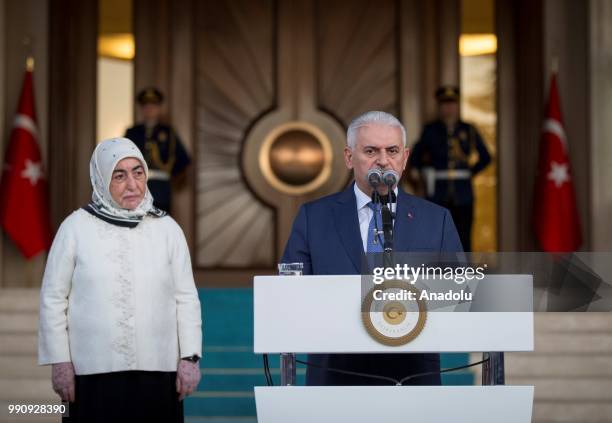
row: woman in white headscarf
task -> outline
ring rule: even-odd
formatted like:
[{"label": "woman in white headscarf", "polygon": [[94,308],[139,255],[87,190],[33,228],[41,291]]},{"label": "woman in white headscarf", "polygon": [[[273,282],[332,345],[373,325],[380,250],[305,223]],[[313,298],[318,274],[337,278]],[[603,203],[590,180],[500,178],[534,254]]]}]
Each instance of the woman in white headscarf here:
[{"label": "woman in white headscarf", "polygon": [[183,232],[173,219],[153,206],[153,199],[147,189],[147,165],[137,147],[127,138],[105,140],[96,147],[90,162],[90,174],[93,191],[91,203],[68,216],[57,232],[47,261],[41,293],[39,333],[39,365],[52,365],[52,387],[64,401],[69,401],[70,421],[96,422],[123,421],[130,417],[134,421],[183,421],[183,398],[196,390],[200,377],[199,361],[202,347],[200,304],[194,282],[189,253]]}]

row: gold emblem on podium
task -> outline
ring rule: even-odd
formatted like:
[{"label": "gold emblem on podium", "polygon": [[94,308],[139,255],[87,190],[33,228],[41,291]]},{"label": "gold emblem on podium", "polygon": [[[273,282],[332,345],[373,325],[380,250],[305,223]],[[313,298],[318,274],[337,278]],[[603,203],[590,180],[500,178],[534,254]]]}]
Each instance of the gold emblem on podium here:
[{"label": "gold emblem on podium", "polygon": [[407,282],[396,280],[392,280],[373,287],[366,295],[362,303],[362,320],[365,327],[370,336],[382,344],[390,346],[399,346],[407,344],[416,338],[424,328],[427,317],[426,303],[419,299],[420,290]]}]

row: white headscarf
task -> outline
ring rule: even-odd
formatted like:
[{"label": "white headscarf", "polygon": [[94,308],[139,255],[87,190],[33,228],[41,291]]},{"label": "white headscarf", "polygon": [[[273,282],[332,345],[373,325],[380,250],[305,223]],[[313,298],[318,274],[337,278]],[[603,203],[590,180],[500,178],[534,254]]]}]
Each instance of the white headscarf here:
[{"label": "white headscarf", "polygon": [[146,178],[148,179],[148,167],[141,152],[133,142],[126,138],[113,138],[105,140],[98,144],[92,155],[90,163],[90,177],[93,190],[91,203],[87,206],[86,210],[108,222],[122,226],[134,227],[148,214],[160,217],[166,214],[153,206],[153,198],[145,184],[145,195],[140,204],[134,209],[130,210],[120,207],[113,199],[109,189],[113,173],[118,162],[126,158],[134,158],[140,161],[144,169]]}]

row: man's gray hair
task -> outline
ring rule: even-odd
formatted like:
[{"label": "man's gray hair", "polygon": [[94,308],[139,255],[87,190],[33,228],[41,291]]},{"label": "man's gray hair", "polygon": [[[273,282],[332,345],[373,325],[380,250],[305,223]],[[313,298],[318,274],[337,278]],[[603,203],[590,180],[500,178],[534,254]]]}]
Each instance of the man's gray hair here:
[{"label": "man's gray hair", "polygon": [[350,124],[347,130],[347,144],[349,148],[354,149],[357,143],[357,135],[359,128],[372,124],[379,124],[393,127],[397,127],[401,129],[403,146],[406,147],[406,129],[396,117],[388,113],[381,111],[371,111],[364,113],[353,120]]}]

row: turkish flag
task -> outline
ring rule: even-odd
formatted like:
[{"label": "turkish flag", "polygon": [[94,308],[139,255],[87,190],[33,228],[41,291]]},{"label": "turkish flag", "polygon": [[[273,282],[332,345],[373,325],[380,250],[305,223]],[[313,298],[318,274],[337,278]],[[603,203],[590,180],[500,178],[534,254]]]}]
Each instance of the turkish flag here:
[{"label": "turkish flag", "polygon": [[51,234],[49,214],[47,181],[44,174],[41,156],[37,141],[37,128],[34,101],[32,71],[27,69],[25,76],[18,108],[5,156],[4,165],[0,187],[0,222],[3,228],[21,251],[26,258],[31,258],[43,251],[48,250],[51,242]]},{"label": "turkish flag", "polygon": [[536,179],[533,222],[536,236],[543,250],[549,252],[569,252],[576,251],[582,242],[581,230],[570,166],[568,146],[563,124],[556,78],[554,73],[551,78],[548,105],[544,122],[539,154],[538,174]]}]

